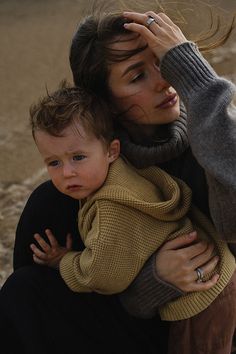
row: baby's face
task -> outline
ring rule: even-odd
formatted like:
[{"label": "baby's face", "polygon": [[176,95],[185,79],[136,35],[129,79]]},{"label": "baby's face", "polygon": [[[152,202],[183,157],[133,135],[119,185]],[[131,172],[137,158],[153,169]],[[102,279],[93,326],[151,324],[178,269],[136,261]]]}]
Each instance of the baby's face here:
[{"label": "baby's face", "polygon": [[39,151],[42,156],[47,167],[48,172],[53,183],[59,191],[75,199],[81,199],[86,198],[98,190],[103,184],[107,176],[109,165],[112,161],[112,157],[108,148],[105,147],[103,142],[96,138],[93,134],[88,135],[80,123],[76,122],[76,127],[71,125],[62,131],[62,136],[58,137],[53,136],[43,131],[35,131],[35,140]]}]

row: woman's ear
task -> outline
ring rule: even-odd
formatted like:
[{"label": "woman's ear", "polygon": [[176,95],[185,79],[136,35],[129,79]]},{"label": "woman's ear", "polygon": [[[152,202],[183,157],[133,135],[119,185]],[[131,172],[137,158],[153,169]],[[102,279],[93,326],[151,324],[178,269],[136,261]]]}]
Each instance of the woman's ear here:
[{"label": "woman's ear", "polygon": [[119,157],[120,153],[120,141],[118,139],[114,139],[110,144],[108,150],[108,154],[109,152],[108,158],[110,163],[114,161]]}]

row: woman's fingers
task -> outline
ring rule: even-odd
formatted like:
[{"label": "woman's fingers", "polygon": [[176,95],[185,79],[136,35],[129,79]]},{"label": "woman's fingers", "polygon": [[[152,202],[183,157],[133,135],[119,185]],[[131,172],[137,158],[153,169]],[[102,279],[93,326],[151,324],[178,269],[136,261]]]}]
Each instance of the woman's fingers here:
[{"label": "woman's fingers", "polygon": [[176,250],[184,247],[189,245],[195,241],[196,241],[197,237],[197,235],[196,231],[194,231],[188,234],[185,234],[175,238],[175,239],[168,241],[160,248],[163,250]]},{"label": "woman's fingers", "polygon": [[[214,244],[205,244],[207,245],[203,252],[198,252],[198,254],[196,250],[196,254],[191,260],[192,266],[195,270],[198,267],[200,267],[206,263],[212,260],[214,251]],[[200,246],[198,249],[200,250]]]},{"label": "woman's fingers", "polygon": [[157,25],[156,14],[155,17],[151,16],[154,20],[155,21],[150,21],[150,17],[146,13],[144,14],[132,12],[132,13],[125,12],[124,15],[126,17],[130,20],[134,21],[133,22],[124,24],[124,27],[131,31],[135,32],[139,34],[147,41],[149,45],[151,44],[153,45],[156,41],[156,37],[158,29],[158,23]]},{"label": "woman's fingers", "polygon": [[214,244],[208,244],[202,240],[193,244],[191,243],[196,242],[197,236],[195,231],[190,234],[180,236],[173,240],[167,242],[158,250],[156,257],[156,271],[159,277],[165,281],[170,283],[185,292],[206,290],[212,287],[218,279],[218,274],[214,275],[211,279],[204,282],[198,282],[198,276],[196,269],[200,267],[204,275],[208,274],[214,270],[219,260],[218,256],[212,257],[214,248]]},{"label": "woman's fingers", "polygon": [[161,279],[174,285],[183,290],[186,284],[193,281],[193,269],[191,263],[191,256],[189,255],[188,248],[191,247],[191,244],[196,241],[197,235],[195,231],[193,233],[185,235],[180,236],[172,240],[167,242],[157,251],[156,258],[156,270],[157,274]]},{"label": "woman's fingers", "polygon": [[146,13],[130,12],[128,11],[123,13],[124,17],[125,17],[130,20],[135,21],[133,22],[138,23],[144,25],[146,23],[148,16]]},{"label": "woman's fingers", "polygon": [[[204,241],[200,241],[196,242],[197,238],[197,234],[194,230],[192,233],[179,236],[173,240],[166,242],[166,244],[162,247],[165,249],[174,250],[181,249],[181,253],[183,258],[190,261],[190,260],[194,259],[196,264],[196,268],[199,264],[202,264],[208,261],[212,256],[212,255],[214,248],[213,244],[208,244],[208,243]],[[194,258],[199,256],[199,260]],[[192,244],[195,240],[196,243]]]},{"label": "woman's fingers", "polygon": [[[129,30],[137,33],[141,35],[155,55],[161,60],[166,53],[172,48],[187,41],[186,37],[184,35],[178,26],[174,24],[168,16],[163,13],[157,14],[150,11],[146,13],[124,12],[124,16],[133,22],[124,24],[124,27]],[[151,22],[150,17],[156,20]]]},{"label": "woman's fingers", "polygon": [[172,27],[179,27],[164,13],[159,13],[157,14],[152,11],[148,11],[150,12],[147,12],[147,15],[154,17],[154,19],[156,19],[157,24],[161,25],[160,26],[164,23]]},{"label": "woman's fingers", "polygon": [[181,290],[187,292],[200,291],[204,291],[209,289],[213,287],[217,282],[219,278],[219,275],[217,274],[215,274],[208,280],[204,282],[200,282],[196,281],[190,282],[191,283],[185,285]]},{"label": "woman's fingers", "polygon": [[[200,257],[203,254],[202,259],[206,259],[206,261],[210,259],[212,256],[212,250],[213,252],[212,246],[211,246],[205,241],[199,241],[194,244],[193,244],[186,248],[181,250],[182,253],[184,258],[189,260],[190,261],[196,257]],[[204,262],[200,263],[203,264]]]},{"label": "woman's fingers", "polygon": [[206,263],[202,265],[200,265],[195,269],[199,268],[201,269],[203,276],[204,276],[212,272],[215,268],[219,261],[219,257],[217,256],[212,257],[207,263]]},{"label": "woman's fingers", "polygon": [[149,11],[145,13],[129,12],[124,12],[123,14],[126,18],[142,25],[148,26],[147,22],[149,17],[151,17],[155,19],[157,25],[159,24],[160,26],[164,24],[165,24],[172,27],[178,28],[178,26],[164,13],[160,13],[156,14],[156,13],[152,11]]}]

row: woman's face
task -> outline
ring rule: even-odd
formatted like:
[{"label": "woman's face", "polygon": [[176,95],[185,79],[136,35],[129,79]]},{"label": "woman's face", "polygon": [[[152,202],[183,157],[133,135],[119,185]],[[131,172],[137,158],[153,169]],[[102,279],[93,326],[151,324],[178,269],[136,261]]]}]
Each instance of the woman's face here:
[{"label": "woman's face", "polygon": [[[177,119],[180,113],[179,98],[175,90],[162,77],[160,73],[158,60],[151,51],[148,46],[146,49],[126,60],[121,62],[115,63],[110,66],[110,71],[108,83],[116,106],[120,112],[125,112],[125,122],[132,125],[132,122],[139,125],[152,125],[169,123]],[[142,38],[138,37],[129,41],[119,42],[112,44],[112,49],[123,50],[129,50],[144,46],[146,44]]]}]

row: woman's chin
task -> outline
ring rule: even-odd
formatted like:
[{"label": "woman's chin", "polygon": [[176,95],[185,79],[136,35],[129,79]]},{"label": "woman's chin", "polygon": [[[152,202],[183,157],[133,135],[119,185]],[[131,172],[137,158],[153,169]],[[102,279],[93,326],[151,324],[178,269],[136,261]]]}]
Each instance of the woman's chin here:
[{"label": "woman's chin", "polygon": [[180,114],[180,107],[176,105],[175,107],[171,107],[171,109],[167,109],[166,111],[159,112],[158,118],[156,124],[166,124],[171,123],[175,121],[179,118]]}]

